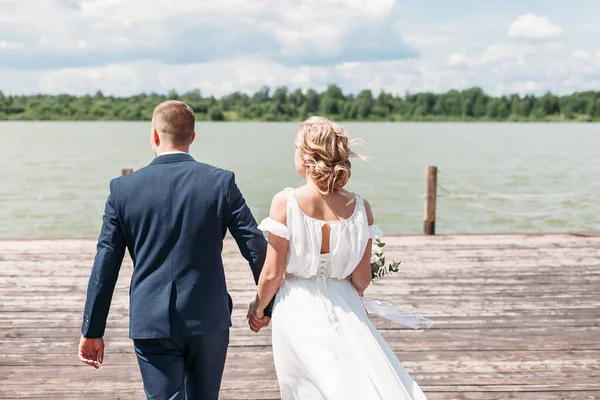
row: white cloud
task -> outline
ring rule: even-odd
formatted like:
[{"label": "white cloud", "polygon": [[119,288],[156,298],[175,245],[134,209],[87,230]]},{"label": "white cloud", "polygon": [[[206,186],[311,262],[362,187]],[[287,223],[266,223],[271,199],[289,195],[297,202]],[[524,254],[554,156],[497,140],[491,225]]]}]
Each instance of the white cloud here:
[{"label": "white cloud", "polygon": [[0,88],[8,93],[20,93],[17,87],[36,88],[27,92],[40,91],[46,93],[62,93],[77,94],[94,93],[99,90],[109,94],[124,96],[142,92],[152,92],[165,93],[172,88],[181,93],[198,88],[205,94],[219,96],[239,90],[251,93],[266,85],[271,87],[284,86],[307,88],[312,87],[324,87],[329,83],[336,80],[335,67],[315,66],[307,66],[289,67],[267,61],[260,61],[244,59],[230,61],[176,65],[168,65],[152,61],[144,61],[113,64],[102,66],[39,71],[0,69]]},{"label": "white cloud", "polygon": [[464,53],[459,52],[455,52],[448,55],[447,60],[447,64],[452,67],[473,67],[477,65],[478,61],[474,58]]},{"label": "white cloud", "polygon": [[509,61],[519,64],[523,64],[527,55],[536,53],[538,51],[535,46],[524,44],[498,43],[486,47],[480,55],[469,55],[465,53],[457,52],[451,53],[446,59],[448,65],[452,67],[465,68],[474,68],[502,61]]},{"label": "white cloud", "polygon": [[572,52],[573,59],[574,58],[580,60],[588,60],[591,56],[589,52],[582,49],[578,49]]},{"label": "white cloud", "polygon": [[437,0],[422,0],[418,3],[384,0],[111,0],[0,0],[0,89],[7,93],[64,92],[82,94],[98,90],[117,95],[154,91],[164,93],[173,88],[180,92],[198,88],[206,95],[222,95],[238,90],[253,92],[265,85],[323,89],[330,83],[339,84],[347,93],[369,88],[376,93],[383,89],[395,93],[456,90],[478,85],[491,94],[536,91],[571,92],[575,90],[597,89],[600,81],[600,52],[591,51],[595,36],[581,29],[596,3],[588,3],[589,11],[576,22],[564,25],[570,34],[564,36],[559,13],[540,16],[528,13],[523,2],[511,2],[511,15],[520,16],[509,26],[508,35],[514,39],[503,38],[508,21],[490,17],[497,6],[482,2],[477,7],[491,11],[481,17],[478,24],[465,23],[467,14],[474,11],[462,5],[444,10],[444,20],[423,18],[428,8],[442,4]]},{"label": "white cloud", "polygon": [[251,94],[265,85],[272,87],[287,86],[290,90],[312,88],[323,90],[330,83],[338,84],[346,92],[356,93],[365,88],[371,89],[376,96],[380,90],[402,95],[409,91],[413,93],[423,91],[444,92],[451,89],[464,89],[478,85],[493,96],[517,92],[542,94],[549,90],[559,93],[600,89],[600,62],[597,67],[592,63],[572,63],[571,58],[563,62],[542,67],[538,63],[528,61],[517,68],[513,60],[502,60],[485,64],[469,64],[472,60],[467,55],[458,53],[454,59],[470,65],[464,68],[449,67],[435,59],[400,60],[380,62],[353,62],[341,63],[335,66],[287,66],[266,60],[244,59],[175,65],[169,65],[154,61],[124,62],[102,66],[39,71],[0,68],[0,88],[6,93],[31,93],[35,92],[85,94],[101,90],[105,93],[122,96],[143,92],[167,93],[172,88],[181,93],[194,89],[200,89],[204,95],[219,96],[240,90]]},{"label": "white cloud", "polygon": [[545,86],[544,82],[531,80],[529,81],[518,81],[511,85],[510,90],[511,93],[517,93],[521,95],[532,94],[537,94],[544,90]]},{"label": "white cloud", "polygon": [[10,50],[17,50],[24,49],[25,47],[23,43],[17,42],[13,42],[4,40],[0,40],[0,51],[5,50],[9,51]]},{"label": "white cloud", "polygon": [[501,43],[488,46],[482,54],[479,60],[481,64],[503,60],[513,60],[523,62],[524,58],[529,54],[535,53],[537,51],[534,46],[523,44],[509,44]]},{"label": "white cloud", "polygon": [[172,88],[181,93],[197,88],[201,90],[203,94],[220,96],[239,90],[252,93],[266,85],[272,87],[287,86],[291,89],[298,88],[324,90],[328,84],[334,83],[339,85],[347,92],[356,92],[365,88],[371,88],[376,95],[382,89],[403,95],[407,90],[415,91],[426,90],[442,90],[450,87],[436,69],[414,61],[364,62],[355,62],[343,63],[336,66],[301,66],[291,67],[266,61],[239,59],[230,61],[179,65],[166,65],[155,62],[143,62],[112,64],[106,66],[62,69],[53,71],[0,70],[0,85],[7,93],[14,92],[17,87],[35,88],[44,93],[67,93],[76,94],[93,93],[98,90],[118,96],[125,96],[141,92],[154,92],[165,93]]},{"label": "white cloud", "polygon": [[544,39],[555,38],[563,34],[563,28],[556,24],[551,23],[547,16],[538,16],[532,13],[520,15],[509,27],[508,32],[508,36],[512,38]]},{"label": "white cloud", "polygon": [[540,50],[544,51],[553,52],[557,52],[562,50],[565,48],[565,44],[562,42],[545,42],[540,45]]},{"label": "white cloud", "polygon": [[415,35],[408,35],[404,36],[404,40],[410,44],[420,47],[445,44],[449,43],[451,40],[451,38],[447,36],[437,35],[421,35],[423,36]]},{"label": "white cloud", "polygon": [[27,4],[13,0],[3,0],[10,18],[2,19],[0,34],[19,39],[25,46],[20,50],[0,59],[0,65],[32,69],[97,66],[151,59],[168,64],[199,63],[256,56],[286,65],[333,65],[345,61],[366,61],[411,58],[419,54],[402,39],[399,15],[395,0],[283,0],[276,3],[266,0],[133,0],[28,0]]}]

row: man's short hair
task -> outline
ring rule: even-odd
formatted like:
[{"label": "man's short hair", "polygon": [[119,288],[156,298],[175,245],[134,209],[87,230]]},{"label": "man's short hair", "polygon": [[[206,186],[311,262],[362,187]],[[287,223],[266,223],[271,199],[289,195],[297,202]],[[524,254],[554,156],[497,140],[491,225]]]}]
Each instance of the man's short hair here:
[{"label": "man's short hair", "polygon": [[183,102],[174,100],[169,100],[160,104],[154,109],[153,118],[153,126],[161,135],[163,140],[167,141],[174,145],[186,145],[190,143],[195,130],[195,115],[193,109]]}]

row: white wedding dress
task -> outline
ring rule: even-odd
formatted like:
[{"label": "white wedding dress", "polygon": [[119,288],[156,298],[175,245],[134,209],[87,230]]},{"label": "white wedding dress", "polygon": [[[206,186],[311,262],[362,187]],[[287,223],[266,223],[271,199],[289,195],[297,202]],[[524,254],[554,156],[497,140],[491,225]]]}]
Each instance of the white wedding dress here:
[{"label": "white wedding dress", "polygon": [[[422,400],[427,398],[406,371],[392,350],[369,320],[360,297],[348,278],[361,260],[369,239],[381,235],[377,226],[369,226],[363,200],[357,194],[354,214],[346,220],[330,222],[318,220],[305,215],[300,208],[293,189],[287,189],[287,226],[268,218],[259,225],[262,230],[285,238],[290,242],[285,278],[277,294],[272,319],[272,340],[275,366],[283,400],[403,400]],[[322,228],[327,223],[330,227],[330,253],[321,255]]]}]

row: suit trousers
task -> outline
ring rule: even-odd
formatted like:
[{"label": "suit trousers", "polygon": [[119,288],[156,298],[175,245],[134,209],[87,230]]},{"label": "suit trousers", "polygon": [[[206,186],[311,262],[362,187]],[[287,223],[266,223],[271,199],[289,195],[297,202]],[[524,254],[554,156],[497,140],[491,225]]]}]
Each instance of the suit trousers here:
[{"label": "suit trousers", "polygon": [[134,346],[141,372],[147,399],[166,400],[218,400],[219,393],[229,342],[229,329],[224,331],[182,338],[148,339],[134,339]]}]

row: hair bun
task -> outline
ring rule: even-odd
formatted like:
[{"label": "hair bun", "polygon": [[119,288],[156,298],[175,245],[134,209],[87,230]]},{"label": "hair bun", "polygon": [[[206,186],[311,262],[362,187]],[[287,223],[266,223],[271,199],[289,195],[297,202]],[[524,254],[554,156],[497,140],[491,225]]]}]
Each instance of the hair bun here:
[{"label": "hair bun", "polygon": [[301,123],[296,140],[296,145],[303,163],[307,169],[307,173],[321,191],[327,193],[343,187],[347,184],[351,176],[351,166],[350,157],[360,157],[350,149],[350,142],[344,129],[338,125],[323,117],[312,117]]}]

